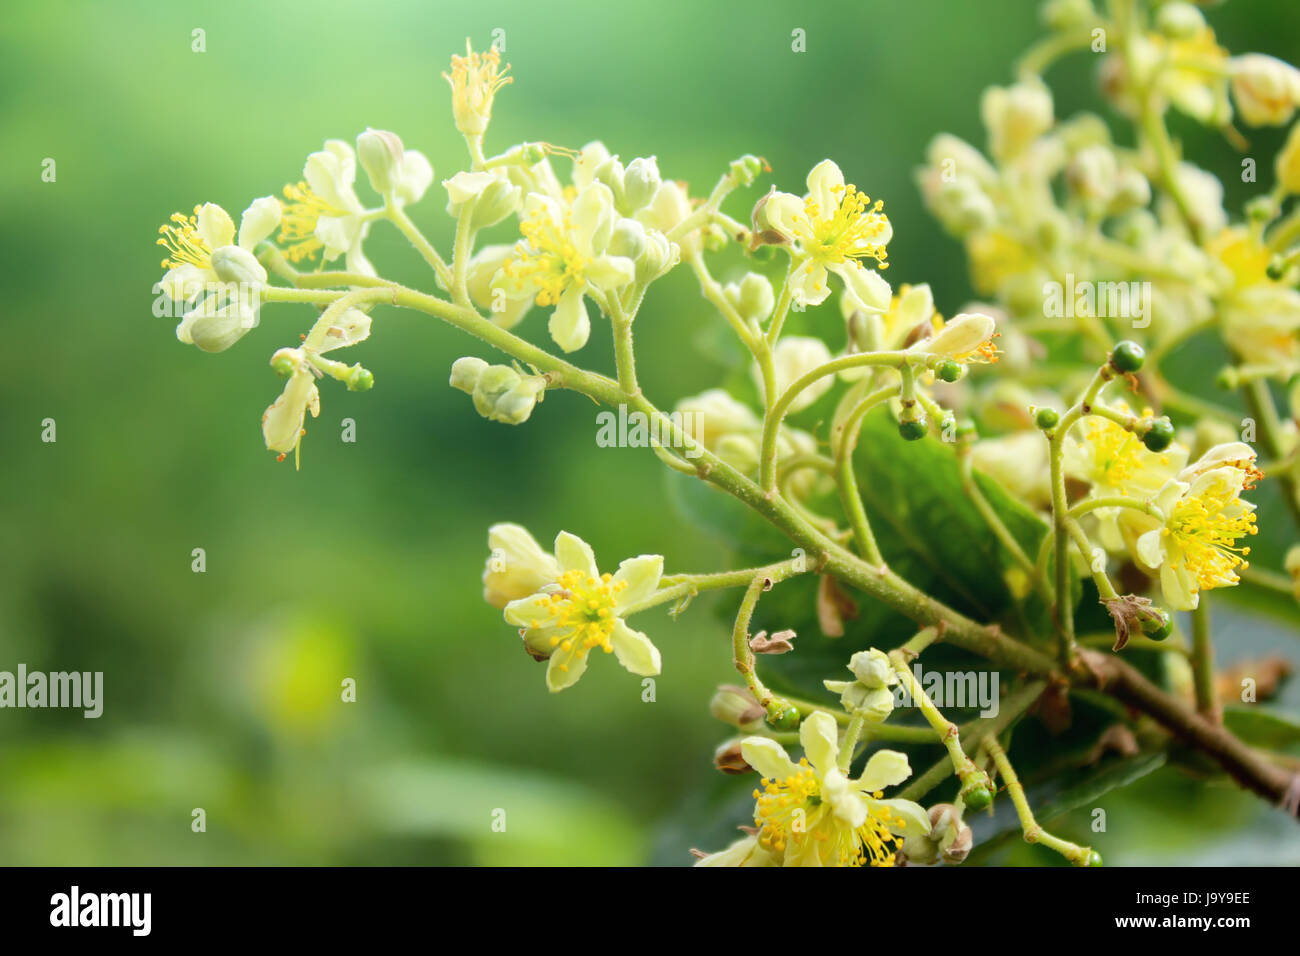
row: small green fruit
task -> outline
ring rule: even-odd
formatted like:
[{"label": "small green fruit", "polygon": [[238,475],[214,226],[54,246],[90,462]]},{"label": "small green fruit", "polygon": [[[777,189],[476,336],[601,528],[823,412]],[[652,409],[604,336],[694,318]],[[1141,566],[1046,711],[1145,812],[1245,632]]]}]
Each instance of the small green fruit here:
[{"label": "small green fruit", "polygon": [[1171,635],[1173,627],[1173,620],[1171,615],[1164,611],[1156,609],[1155,613],[1159,615],[1159,619],[1144,616],[1141,623],[1143,633],[1154,641],[1163,641]]},{"label": "small green fruit", "polygon": [[791,704],[780,705],[775,703],[769,706],[767,721],[773,728],[786,731],[798,729],[801,718],[798,708]]},{"label": "small green fruit", "polygon": [[904,421],[899,423],[899,433],[905,440],[912,441],[918,440],[925,437],[928,429],[926,421],[922,419],[918,421]]},{"label": "small green fruit", "polygon": [[1049,407],[1044,407],[1038,409],[1035,415],[1035,421],[1038,427],[1043,430],[1048,430],[1055,427],[1059,422],[1060,416],[1056,410]]},{"label": "small green fruit", "polygon": [[962,371],[962,366],[957,362],[950,359],[940,363],[935,367],[935,371],[938,377],[945,382],[954,383],[961,377]]},{"label": "small green fruit", "polygon": [[993,795],[989,787],[984,783],[979,783],[961,792],[962,799],[966,807],[975,812],[983,811],[992,803]]},{"label": "small green fruit", "polygon": [[1110,362],[1117,370],[1123,373],[1133,373],[1142,368],[1145,360],[1145,353],[1142,347],[1133,341],[1122,341],[1116,345],[1111,355]]},{"label": "small green fruit", "polygon": [[1167,418],[1160,418],[1153,421],[1143,436],[1143,443],[1151,452],[1160,452],[1166,450],[1172,443],[1175,436],[1175,430],[1171,421]]}]

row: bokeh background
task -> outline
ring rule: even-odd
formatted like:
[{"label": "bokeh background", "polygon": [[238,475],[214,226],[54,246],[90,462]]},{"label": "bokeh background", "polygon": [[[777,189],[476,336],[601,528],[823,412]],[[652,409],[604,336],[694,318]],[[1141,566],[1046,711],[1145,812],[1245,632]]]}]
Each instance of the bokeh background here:
[{"label": "bokeh background", "polygon": [[[625,159],[654,153],[665,173],[706,192],[731,158],[748,151],[766,156],[781,187],[800,192],[805,171],[828,154],[885,206],[895,224],[890,279],[931,282],[946,313],[970,296],[961,251],[922,210],[911,176],[930,136],[945,129],[979,142],[978,91],[1011,78],[1013,59],[1040,33],[1033,2],[723,3],[326,2],[87,3],[8,4],[0,17],[0,83],[5,149],[0,152],[0,355],[0,669],[104,671],[106,702],[101,720],[66,711],[0,710],[0,864],[683,863],[687,846],[710,844],[704,795],[734,786],[711,769],[711,749],[724,735],[705,710],[712,687],[733,677],[716,598],[702,599],[677,621],[645,619],[667,662],[653,704],[642,702],[640,682],[603,659],[574,690],[552,697],[513,633],[479,596],[488,525],[519,520],[545,541],[562,527],[586,536],[606,564],[643,551],[663,553],[671,570],[718,570],[725,548],[678,514],[662,470],[644,450],[595,448],[594,409],[578,395],[553,394],[524,428],[486,423],[445,381],[452,360],[487,349],[419,314],[379,309],[371,338],[354,356],[375,372],[376,388],[359,396],[327,384],[297,472],[264,451],[258,417],[281,388],[266,360],[310,324],[310,307],[272,306],[258,330],[218,357],[178,344],[171,320],[152,316],[156,228],[172,212],[211,199],[233,212],[299,178],[304,157],[329,137],[350,139],[367,126],[392,129],[431,158],[439,181],[464,163],[441,71],[469,35],[480,49],[502,28],[515,82],[499,96],[488,150],[531,139],[577,146],[598,137]],[[1247,797],[1202,787],[1168,770],[1109,798],[1111,829],[1099,846],[1116,863],[1298,862],[1292,832]],[[726,371],[704,304],[685,273],[657,284],[636,326],[644,387],[662,406],[714,384]],[[1300,7],[1252,0],[1212,11],[1223,44],[1296,59]],[[395,231],[378,225],[366,250],[388,276],[429,287],[426,268]],[[1086,59],[1054,70],[1062,116],[1094,101]],[[452,231],[437,184],[411,215],[445,249]],[[1295,637],[1254,618],[1234,630],[1246,650]],[[583,360],[607,367],[607,331],[599,321]],[[1238,168],[1228,148],[1204,137],[1204,164]],[[339,702],[342,678],[356,678],[358,702]],[[1048,862],[1029,848],[1010,848],[1006,859]],[[807,53],[791,52],[792,29],[807,31]],[[339,440],[342,419],[356,420],[356,443]],[[207,833],[191,832],[191,811],[206,810]],[[43,419],[57,421],[57,443],[41,442]],[[57,160],[57,182],[41,182],[44,158]],[[206,549],[206,573],[191,571],[192,549]],[[492,832],[493,809],[507,810],[507,832]],[[206,31],[206,53],[191,52],[193,29]],[[537,314],[522,330],[545,337]]]}]

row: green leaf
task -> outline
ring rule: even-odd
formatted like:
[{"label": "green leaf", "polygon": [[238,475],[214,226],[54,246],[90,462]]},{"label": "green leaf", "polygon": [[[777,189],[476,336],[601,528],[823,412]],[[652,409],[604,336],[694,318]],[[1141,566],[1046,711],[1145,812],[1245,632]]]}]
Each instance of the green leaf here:
[{"label": "green leaf", "polygon": [[1257,706],[1225,708],[1223,717],[1226,728],[1248,744],[1270,750],[1285,750],[1300,744],[1300,718]]}]

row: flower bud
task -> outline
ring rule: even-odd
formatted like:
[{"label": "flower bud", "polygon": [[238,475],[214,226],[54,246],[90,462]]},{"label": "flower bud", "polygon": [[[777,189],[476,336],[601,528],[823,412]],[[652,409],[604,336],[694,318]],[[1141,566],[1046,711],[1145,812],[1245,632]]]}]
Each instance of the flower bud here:
[{"label": "flower bud", "polygon": [[[805,336],[788,336],[780,339],[772,351],[772,361],[775,372],[775,382],[778,393],[782,393],[797,380],[815,368],[831,360],[829,348],[821,339]],[[789,412],[793,413],[808,407],[834,385],[834,377],[827,374],[798,393],[789,405]],[[761,392],[762,386],[762,376],[756,364],[753,374]]]},{"label": "flower bud", "polygon": [[1180,1],[1166,3],[1159,8],[1155,16],[1155,25],[1160,32],[1171,39],[1190,39],[1205,29],[1206,23],[1204,17],[1194,4]]},{"label": "flower bud", "polygon": [[1293,545],[1286,553],[1284,559],[1284,567],[1292,580],[1292,592],[1297,601],[1300,601],[1300,545]]},{"label": "flower bud", "polygon": [[1119,171],[1115,153],[1108,146],[1092,145],[1077,152],[1071,160],[1066,171],[1066,180],[1072,192],[1081,199],[1103,204],[1109,202],[1115,190]]},{"label": "flower bud", "polygon": [[[666,234],[690,215],[691,211],[689,199],[685,190],[680,184],[670,180],[663,182],[650,204],[636,213],[636,219],[649,228],[657,230]],[[698,230],[680,238],[681,256],[688,257],[699,252],[701,248],[701,241]]]},{"label": "flower bud", "polygon": [[265,269],[252,253],[236,245],[230,245],[216,249],[210,257],[213,270],[222,281],[238,283],[246,290],[266,285],[268,277]]},{"label": "flower bud", "polygon": [[367,175],[374,190],[384,197],[394,190],[400,178],[404,157],[404,148],[401,139],[393,132],[368,129],[357,137],[357,158]]},{"label": "flower bud", "polygon": [[480,376],[490,365],[480,358],[468,356],[457,359],[453,364],[450,379],[450,385],[468,394],[472,394]]},{"label": "flower bud", "polygon": [[1279,184],[1288,194],[1300,194],[1300,123],[1292,127],[1284,144],[1275,159],[1275,170]]},{"label": "flower bud", "polygon": [[646,227],[635,219],[620,219],[615,226],[606,252],[610,255],[626,257],[635,261],[640,258],[646,249],[647,233]]},{"label": "flower bud", "polygon": [[981,115],[989,135],[990,151],[999,159],[1010,159],[1022,153],[1028,145],[1053,125],[1053,104],[1051,94],[1040,81],[1023,81],[1008,87],[990,87],[985,91],[981,100]]},{"label": "flower bud", "polygon": [[760,728],[764,722],[766,713],[747,688],[735,685],[720,685],[710,701],[709,706],[710,714],[716,719],[744,731],[752,732]]},{"label": "flower bud", "polygon": [[754,246],[786,244],[791,240],[778,225],[771,220],[767,207],[771,197],[776,193],[775,186],[768,193],[759,199],[753,208],[751,215],[751,230],[752,242]]},{"label": "flower bud", "polygon": [[874,648],[854,653],[850,659],[849,668],[864,686],[875,689],[892,685],[898,682],[897,675],[887,654]]},{"label": "flower bud", "polygon": [[1280,126],[1290,121],[1300,100],[1300,71],[1284,61],[1264,54],[1251,53],[1236,57],[1231,62],[1232,73],[1231,86],[1239,114],[1246,123],[1253,126]]},{"label": "flower bud", "polygon": [[715,750],[714,759],[715,768],[723,773],[731,775],[741,775],[751,773],[752,769],[745,760],[742,751],[742,745],[740,740],[730,740],[722,744]]},{"label": "flower bud", "polygon": [[729,163],[729,175],[738,187],[747,187],[752,185],[760,174],[765,170],[770,171],[762,158],[749,154],[747,154]]},{"label": "flower bud", "polygon": [[723,293],[746,321],[761,323],[770,318],[775,306],[775,298],[771,283],[766,277],[749,271],[739,283],[727,284]]},{"label": "flower bud", "polygon": [[613,195],[615,206],[622,209],[625,193],[625,170],[617,156],[610,156],[597,166],[593,175],[594,181],[602,183],[608,187]]},{"label": "flower bud", "polygon": [[[483,574],[484,600],[492,606],[500,609],[510,602],[536,593],[559,578],[561,572],[554,556],[545,551],[523,526],[511,523],[499,523],[489,528],[488,543],[490,552]],[[546,659],[550,654],[549,641],[544,646],[528,648],[536,659]],[[537,633],[544,633],[540,628]]]},{"label": "flower bud", "polygon": [[573,163],[573,174],[574,185],[580,190],[594,180],[596,170],[609,159],[611,154],[601,141],[592,141],[584,146],[579,152]]},{"label": "flower bud", "polygon": [[1095,23],[1097,16],[1090,0],[1049,0],[1043,7],[1041,13],[1043,22],[1051,29],[1057,31],[1065,31]]},{"label": "flower bud", "polygon": [[541,376],[522,375],[508,366],[489,366],[479,377],[472,396],[476,410],[486,418],[506,424],[520,424],[529,418],[534,407],[544,393],[545,381]]},{"label": "flower bud", "polygon": [[656,230],[647,231],[645,246],[641,254],[635,261],[635,279],[640,285],[645,285],[661,277],[673,268],[680,260],[680,250],[678,245],[669,241],[664,234]]},{"label": "flower bud", "polygon": [[649,204],[654,197],[662,183],[661,175],[654,157],[634,159],[627,167],[623,176],[623,199],[622,208],[625,214],[629,215]]}]

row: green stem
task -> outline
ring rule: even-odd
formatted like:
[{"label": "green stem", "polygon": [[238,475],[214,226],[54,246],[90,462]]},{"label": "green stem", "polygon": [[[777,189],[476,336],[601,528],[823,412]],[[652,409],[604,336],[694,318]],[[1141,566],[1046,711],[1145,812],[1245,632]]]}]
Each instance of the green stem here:
[{"label": "green stem", "polygon": [[1209,601],[1206,593],[1200,593],[1197,606],[1192,613],[1193,625],[1193,641],[1191,662],[1193,671],[1197,711],[1207,720],[1218,724],[1221,720],[1221,712],[1218,706],[1214,683],[1215,667]]},{"label": "green stem", "polygon": [[1020,820],[1025,841],[1032,844],[1039,843],[1059,853],[1076,866],[1088,866],[1092,852],[1091,847],[1082,847],[1054,836],[1046,831],[1036,822],[1023,788],[1005,752],[994,735],[984,739],[983,746],[991,756],[1006,786]]}]

